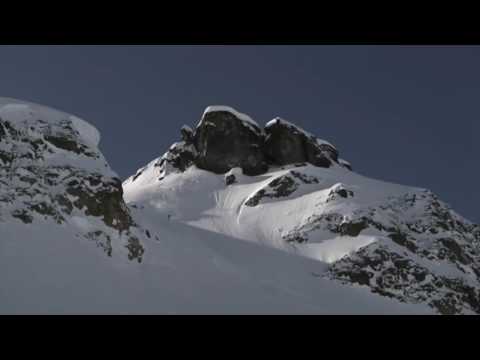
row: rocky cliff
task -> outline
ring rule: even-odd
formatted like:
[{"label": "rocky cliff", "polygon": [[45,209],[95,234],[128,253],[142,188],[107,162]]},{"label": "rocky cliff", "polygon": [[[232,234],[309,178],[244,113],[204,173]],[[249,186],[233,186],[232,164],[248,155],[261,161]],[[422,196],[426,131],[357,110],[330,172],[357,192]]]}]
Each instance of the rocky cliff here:
[{"label": "rocky cliff", "polygon": [[110,256],[112,255],[112,241],[120,237],[128,251],[129,259],[142,260],[143,248],[139,239],[135,234],[138,230],[123,199],[123,191],[120,179],[110,168],[97,147],[100,137],[97,130],[79,118],[41,106],[11,99],[1,98],[0,106],[0,221],[13,217],[27,226],[34,222],[53,220],[60,225],[70,224],[78,228],[78,233],[85,238],[94,242]]}]

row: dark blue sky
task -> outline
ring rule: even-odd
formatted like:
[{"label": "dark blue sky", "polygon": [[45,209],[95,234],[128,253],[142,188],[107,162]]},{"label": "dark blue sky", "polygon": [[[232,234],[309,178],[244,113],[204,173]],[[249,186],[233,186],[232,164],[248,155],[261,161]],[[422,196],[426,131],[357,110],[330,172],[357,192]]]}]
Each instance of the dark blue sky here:
[{"label": "dark blue sky", "polygon": [[154,158],[159,156],[178,138],[181,124],[195,125],[207,105],[216,104],[230,105],[251,116],[262,125],[275,116],[280,116],[301,126],[336,145],[343,157],[352,163],[356,171],[368,176],[398,183],[429,188],[460,213],[473,221],[480,222],[480,175],[479,162],[480,146],[477,139],[480,133],[480,47],[337,46],[0,46],[0,96],[19,98],[47,105],[78,115],[96,126],[102,133],[101,149],[114,169],[123,179]]}]

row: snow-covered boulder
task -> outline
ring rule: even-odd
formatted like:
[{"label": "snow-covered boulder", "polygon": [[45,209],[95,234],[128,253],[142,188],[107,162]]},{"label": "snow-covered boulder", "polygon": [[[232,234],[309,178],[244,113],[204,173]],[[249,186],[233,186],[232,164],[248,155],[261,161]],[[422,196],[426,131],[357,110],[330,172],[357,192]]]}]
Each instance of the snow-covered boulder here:
[{"label": "snow-covered boulder", "polygon": [[286,198],[295,193],[300,188],[306,184],[308,185],[313,184],[319,184],[319,179],[314,176],[311,176],[298,171],[291,170],[286,173],[276,177],[248,198],[245,203],[246,206],[254,207],[268,199],[277,199]]},{"label": "snow-covered boulder", "polygon": [[283,165],[307,162],[319,167],[330,167],[332,163],[338,161],[338,151],[332,145],[325,141],[319,139],[297,126],[287,121],[280,118],[276,118],[266,124],[265,129],[266,136],[265,145],[265,152],[270,161],[278,165]]},{"label": "snow-covered boulder", "polygon": [[228,186],[233,184],[237,182],[239,176],[243,175],[242,169],[240,168],[233,168],[224,175],[225,180],[225,184]]},{"label": "snow-covered boulder", "polygon": [[339,164],[345,168],[347,168],[347,169],[352,171],[353,169],[351,163],[343,159],[338,158],[340,159],[338,159]]},{"label": "snow-covered boulder", "polygon": [[208,107],[196,129],[194,136],[194,141],[198,154],[196,161],[197,167],[217,173],[223,174],[235,167],[241,167],[246,175],[257,175],[266,172],[268,168],[262,149],[263,145],[263,131],[253,120],[246,115],[239,113],[230,107]]}]

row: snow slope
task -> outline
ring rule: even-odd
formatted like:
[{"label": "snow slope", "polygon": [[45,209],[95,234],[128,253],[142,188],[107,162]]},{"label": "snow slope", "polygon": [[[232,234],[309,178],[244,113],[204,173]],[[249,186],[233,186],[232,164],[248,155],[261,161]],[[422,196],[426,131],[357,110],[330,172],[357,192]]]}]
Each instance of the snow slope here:
[{"label": "snow slope", "polygon": [[[370,179],[339,166],[320,168],[309,165],[274,168],[265,174],[257,176],[244,176],[240,169],[233,169],[225,175],[218,175],[192,166],[183,172],[173,172],[164,177],[158,177],[159,168],[154,161],[149,164],[135,180],[131,177],[124,182],[124,198],[129,205],[143,208],[143,214],[139,219],[151,218],[149,225],[165,219],[248,243],[276,249],[300,257],[313,259],[324,266],[316,274],[321,278],[371,289],[373,293],[384,295],[423,307],[426,303],[440,313],[478,314],[479,235],[478,227],[452,211],[427,190]],[[226,178],[233,175],[236,181],[227,185]]]},{"label": "snow slope", "polygon": [[151,216],[143,220],[150,223],[151,239],[143,240],[146,251],[143,263],[131,262],[120,256],[108,257],[92,243],[76,236],[72,228],[43,223],[27,226],[17,222],[0,225],[0,314],[241,314],[408,314],[431,313],[427,307],[409,305],[372,295],[366,288],[344,286],[318,276],[325,270],[322,263],[191,227],[180,223]]},{"label": "snow slope", "polygon": [[[179,147],[182,151],[169,150],[165,155],[152,161],[123,183],[125,201],[132,206],[143,207],[150,218],[167,219],[214,233],[313,259],[327,265],[320,276],[340,283],[368,287],[373,293],[408,303],[426,304],[441,314],[463,314],[480,313],[480,227],[459,215],[427,189],[410,187],[372,179],[351,171],[351,167],[345,160],[321,162],[315,166],[307,162],[293,163],[283,166],[270,162],[266,171],[256,176],[244,176],[242,168],[233,168],[224,174],[218,174],[198,168],[194,158],[204,156],[186,148],[196,146],[187,140]],[[267,123],[266,128],[279,123],[287,126],[283,135],[276,135],[278,150],[301,151],[301,147],[295,148],[295,133],[302,133],[322,144],[329,144],[291,123],[277,118]],[[231,136],[231,129],[224,132]]]},{"label": "snow slope", "polygon": [[[284,241],[283,237],[313,214],[332,212],[339,209],[344,214],[351,214],[359,208],[382,203],[391,195],[404,193],[410,188],[403,186],[369,179],[339,166],[331,168],[319,168],[309,165],[301,167],[289,166],[272,170],[266,174],[255,176],[244,176],[238,168],[228,174],[235,174],[237,182],[229,186],[225,184],[224,176],[199,169],[193,166],[182,173],[173,173],[162,180],[158,181],[158,169],[153,161],[134,182],[131,177],[124,182],[124,198],[128,204],[150,205],[157,212],[159,217],[165,217],[169,214],[178,221],[210,231],[292,252],[299,252],[304,255],[328,262],[333,262],[375,240],[371,238],[362,241],[357,238],[347,246],[348,239],[334,237],[328,232],[318,232],[315,237],[315,243],[308,246],[311,251],[296,247]],[[290,196],[278,199],[269,199],[255,207],[246,206],[245,203],[260,190],[266,188],[271,181],[290,173],[292,171],[300,171],[304,174],[318,179],[318,183],[308,184],[301,183],[298,189]],[[355,201],[338,203],[326,201],[331,191],[342,183],[356,193]]]}]

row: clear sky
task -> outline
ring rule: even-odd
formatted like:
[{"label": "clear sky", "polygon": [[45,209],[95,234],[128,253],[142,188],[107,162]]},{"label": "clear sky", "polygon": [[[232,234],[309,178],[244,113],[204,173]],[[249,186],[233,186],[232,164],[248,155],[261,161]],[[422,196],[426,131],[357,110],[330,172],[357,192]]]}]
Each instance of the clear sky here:
[{"label": "clear sky", "polygon": [[479,166],[480,142],[480,47],[340,46],[0,46],[0,96],[19,98],[43,104],[78,115],[96,126],[102,134],[101,148],[114,170],[124,179],[151,160],[163,154],[171,144],[179,139],[179,129],[184,124],[195,125],[208,105],[229,105],[249,115],[262,125],[276,116],[280,116],[333,143],[340,150],[340,156],[351,162],[355,171],[374,178],[431,189],[461,214],[476,222],[480,222],[480,171]]}]

